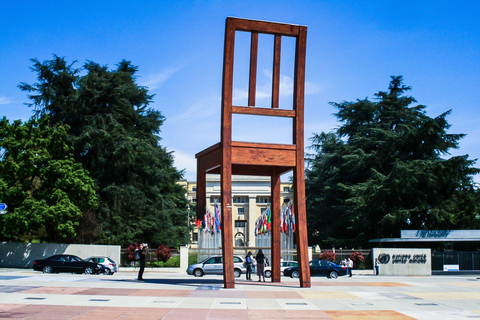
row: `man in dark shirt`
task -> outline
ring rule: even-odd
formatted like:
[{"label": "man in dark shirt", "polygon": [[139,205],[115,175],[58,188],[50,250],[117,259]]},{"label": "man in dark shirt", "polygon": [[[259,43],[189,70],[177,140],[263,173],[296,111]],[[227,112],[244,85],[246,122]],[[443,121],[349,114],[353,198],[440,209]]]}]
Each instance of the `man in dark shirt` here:
[{"label": "man in dark shirt", "polygon": [[139,257],[140,267],[138,274],[138,280],[144,280],[143,277],[144,270],[145,266],[145,261],[146,255],[148,251],[148,245],[141,243],[138,250]]}]

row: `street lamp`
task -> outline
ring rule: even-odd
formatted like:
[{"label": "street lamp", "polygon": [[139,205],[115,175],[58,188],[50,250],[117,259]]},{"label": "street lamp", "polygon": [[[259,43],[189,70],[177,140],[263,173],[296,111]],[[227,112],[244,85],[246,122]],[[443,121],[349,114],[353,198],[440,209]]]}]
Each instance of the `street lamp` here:
[{"label": "street lamp", "polygon": [[189,248],[190,232],[190,208],[189,204],[191,200],[191,198],[189,197],[187,197],[187,248]]}]

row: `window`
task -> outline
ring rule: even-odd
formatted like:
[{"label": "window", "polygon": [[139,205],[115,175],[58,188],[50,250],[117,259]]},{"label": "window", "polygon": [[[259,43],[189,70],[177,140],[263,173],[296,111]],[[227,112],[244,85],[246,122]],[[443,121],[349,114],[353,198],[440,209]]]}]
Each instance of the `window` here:
[{"label": "window", "polygon": [[192,187],[192,191],[196,191],[197,189],[197,187]]},{"label": "window", "polygon": [[236,256],[234,256],[234,263],[242,263],[243,262],[240,257]]},{"label": "window", "polygon": [[283,190],[285,192],[291,192],[291,188],[289,187],[284,187]]},{"label": "window", "polygon": [[283,202],[285,203],[289,203],[290,202],[290,198],[286,197],[285,197]]},{"label": "window", "polygon": [[245,228],[246,226],[246,221],[242,220],[236,220],[235,223],[235,228]]},{"label": "window", "polygon": [[248,203],[248,197],[233,197],[233,203]]},{"label": "window", "polygon": [[210,198],[210,202],[211,204],[218,203],[220,204],[221,202],[221,197],[217,196],[211,196]]},{"label": "window", "polygon": [[256,199],[256,203],[270,203],[271,201],[270,202],[270,197],[257,197]]},{"label": "window", "polygon": [[244,208],[238,208],[238,213],[239,215],[243,215],[244,213]]}]

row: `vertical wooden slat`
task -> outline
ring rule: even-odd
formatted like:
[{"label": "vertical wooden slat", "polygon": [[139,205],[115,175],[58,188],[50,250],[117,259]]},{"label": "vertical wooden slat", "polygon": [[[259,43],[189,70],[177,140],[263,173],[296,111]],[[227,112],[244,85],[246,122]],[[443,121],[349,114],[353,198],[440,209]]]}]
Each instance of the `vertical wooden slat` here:
[{"label": "vertical wooden slat", "polygon": [[280,189],[281,183],[280,174],[278,174],[275,168],[272,168],[271,183],[271,250],[272,254],[271,258],[272,282],[280,282],[281,275],[280,270],[281,255],[280,232],[280,205],[281,207],[280,198]]},{"label": "vertical wooden slat", "polygon": [[295,232],[297,247],[297,256],[299,264],[300,278],[300,287],[311,287],[309,262],[308,257],[308,244],[306,214],[305,193],[304,160],[304,94],[305,72],[306,40],[306,27],[300,27],[299,34],[296,43],[295,69],[294,94],[294,107],[296,114],[294,125],[294,135],[293,139],[296,146],[296,166],[294,169],[294,202],[296,225],[296,232]]},{"label": "vertical wooden slat", "polygon": [[274,37],[274,49],[273,66],[272,89],[272,108],[279,108],[279,97],[280,75],[280,67],[281,45],[281,36],[276,34]]},{"label": "vertical wooden slat", "polygon": [[202,221],[204,217],[204,215],[206,211],[206,175],[205,171],[201,170],[200,159],[197,159],[197,188],[196,195],[197,203],[196,216],[198,220]]},{"label": "vertical wooden slat", "polygon": [[227,17],[225,36],[224,59],[222,94],[222,124],[221,128],[222,156],[221,177],[222,219],[221,223],[222,229],[222,244],[224,279],[224,288],[235,288],[233,254],[233,241],[232,208],[231,182],[232,168],[231,158],[232,136],[232,106],[233,84],[234,49],[235,37],[235,20]]},{"label": "vertical wooden slat", "polygon": [[250,60],[249,83],[248,106],[255,106],[256,90],[257,65],[258,55],[258,32],[251,32],[251,41]]}]

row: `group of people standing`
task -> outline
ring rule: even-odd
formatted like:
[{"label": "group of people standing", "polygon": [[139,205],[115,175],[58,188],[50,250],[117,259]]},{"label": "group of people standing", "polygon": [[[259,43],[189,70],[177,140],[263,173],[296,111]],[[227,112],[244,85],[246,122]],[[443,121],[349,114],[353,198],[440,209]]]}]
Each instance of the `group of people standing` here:
[{"label": "group of people standing", "polygon": [[348,277],[352,277],[353,273],[352,274],[353,266],[353,262],[349,257],[347,260],[343,260],[341,261],[341,265],[347,269],[347,274],[350,276]]},{"label": "group of people standing", "polygon": [[252,280],[251,277],[254,265],[254,262],[256,262],[256,266],[257,274],[259,278],[258,282],[261,282],[263,277],[263,282],[265,282],[265,274],[264,270],[266,265],[268,266],[268,260],[263,253],[262,249],[259,249],[255,257],[253,257],[253,255],[251,251],[248,252],[245,259],[246,269],[246,279],[248,280]]}]

